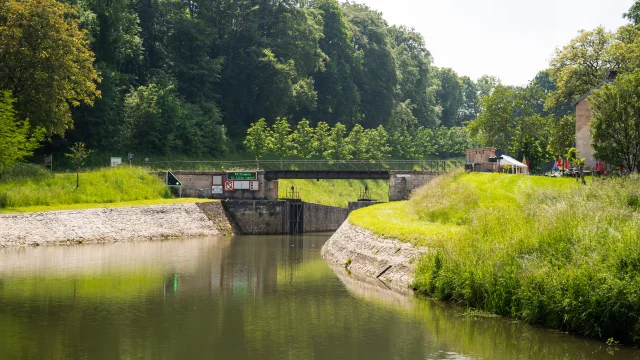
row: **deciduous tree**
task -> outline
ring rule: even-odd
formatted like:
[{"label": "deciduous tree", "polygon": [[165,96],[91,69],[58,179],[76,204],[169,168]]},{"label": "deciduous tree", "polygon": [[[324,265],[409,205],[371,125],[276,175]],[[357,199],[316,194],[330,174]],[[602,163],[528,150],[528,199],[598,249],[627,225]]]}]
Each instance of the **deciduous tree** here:
[{"label": "deciduous tree", "polygon": [[244,144],[247,150],[254,156],[256,160],[260,160],[266,153],[268,149],[268,144],[269,130],[265,119],[263,118],[258,121],[252,124],[248,130],[247,135],[244,141]]},{"label": "deciduous tree", "polygon": [[546,100],[547,108],[554,108],[560,104],[572,102],[588,92],[599,83],[606,78],[609,71],[617,70],[620,65],[613,61],[610,50],[615,40],[614,34],[600,27],[590,31],[580,31],[579,35],[562,48],[557,49],[553,58],[550,63],[549,75],[556,80],[557,88]]},{"label": "deciduous tree", "polygon": [[65,154],[65,156],[69,157],[74,165],[77,174],[76,181],[77,179],[76,188],[77,190],[79,187],[79,174],[84,163],[87,158],[92,151],[86,148],[85,143],[79,142],[72,145],[70,149],[70,153]]},{"label": "deciduous tree", "polygon": [[291,126],[286,118],[277,118],[275,122],[272,126],[269,132],[268,142],[269,146],[268,147],[270,152],[282,160],[288,157],[296,154],[295,149],[294,142],[292,138]]},{"label": "deciduous tree", "polygon": [[34,150],[39,146],[39,141],[43,140],[44,132],[42,129],[32,129],[28,120],[18,120],[16,112],[13,106],[15,100],[9,91],[0,91],[0,175],[9,167],[22,160],[32,155]]},{"label": "deciduous tree", "polygon": [[297,125],[292,137],[295,147],[296,154],[303,159],[307,159],[312,157],[316,150],[314,146],[315,130],[310,126],[310,122],[306,119],[302,119]]},{"label": "deciduous tree", "polygon": [[630,172],[637,172],[640,168],[640,69],[631,73],[618,76],[614,84],[605,84],[599,89],[593,92],[589,99],[592,106],[594,118],[591,124],[591,133],[593,137],[593,145],[598,158],[612,164],[622,166]]},{"label": "deciduous tree", "polygon": [[84,103],[91,104],[99,93],[95,85],[99,79],[96,71],[93,67],[94,55],[89,49],[89,42],[86,32],[79,29],[79,20],[75,15],[75,8],[54,0],[0,0],[0,7],[0,70],[0,89],[10,90],[17,99],[15,106],[19,118],[28,119],[31,125],[44,128],[49,134],[56,133],[61,134],[73,125],[70,108]]}]

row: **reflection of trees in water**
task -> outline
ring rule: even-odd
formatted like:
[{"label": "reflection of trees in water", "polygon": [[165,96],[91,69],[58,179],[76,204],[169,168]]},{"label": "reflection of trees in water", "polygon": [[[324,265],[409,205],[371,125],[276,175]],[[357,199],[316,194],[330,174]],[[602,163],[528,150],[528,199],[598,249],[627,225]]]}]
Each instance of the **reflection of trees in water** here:
[{"label": "reflection of trees in water", "polygon": [[[625,349],[615,350],[600,342],[571,336],[554,331],[532,327],[521,323],[500,317],[472,316],[464,313],[464,309],[425,299],[403,296],[389,290],[374,282],[369,283],[360,279],[355,279],[347,274],[342,267],[332,267],[333,271],[351,294],[355,297],[401,313],[404,318],[420,322],[425,344],[433,343],[437,349],[467,355],[473,358],[494,359],[575,359],[579,360],[616,359],[640,359],[640,352],[636,349]],[[397,339],[406,339],[406,327],[402,327]]]}]

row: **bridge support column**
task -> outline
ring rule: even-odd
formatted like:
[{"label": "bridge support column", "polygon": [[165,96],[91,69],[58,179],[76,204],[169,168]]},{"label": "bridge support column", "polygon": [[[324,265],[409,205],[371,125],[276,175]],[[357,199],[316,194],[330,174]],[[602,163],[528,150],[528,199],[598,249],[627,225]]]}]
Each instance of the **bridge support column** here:
[{"label": "bridge support column", "polygon": [[428,171],[390,171],[389,194],[389,201],[399,201],[408,200],[411,194],[414,190],[427,184],[437,177],[439,173]]}]

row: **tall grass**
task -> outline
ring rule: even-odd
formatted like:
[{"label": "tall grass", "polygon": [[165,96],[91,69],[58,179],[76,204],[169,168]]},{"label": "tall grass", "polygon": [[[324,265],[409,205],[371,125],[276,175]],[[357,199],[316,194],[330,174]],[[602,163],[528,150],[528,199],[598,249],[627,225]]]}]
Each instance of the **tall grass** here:
[{"label": "tall grass", "polygon": [[40,170],[32,165],[22,165],[22,168],[12,170],[4,174],[0,182],[0,208],[39,206],[48,206],[66,204],[97,203],[111,203],[127,201],[167,198],[171,196],[169,190],[157,176],[150,174],[147,169],[122,167],[97,170],[80,174],[80,187],[76,190],[76,173],[71,173],[54,175],[45,170]]},{"label": "tall grass", "polygon": [[[404,240],[411,240],[431,248],[431,252],[418,263],[414,288],[420,293],[494,313],[509,316],[532,323],[603,339],[611,338],[640,345],[640,177],[596,180],[588,186],[576,186],[572,180],[502,175],[470,174],[454,174],[417,192],[404,209],[434,228],[458,227],[459,231],[443,236],[428,236],[434,231],[422,229],[423,235],[419,237],[404,236]],[[375,211],[375,207],[364,211]],[[355,218],[364,216],[360,212]]]},{"label": "tall grass", "polygon": [[348,202],[358,200],[361,190],[368,187],[374,200],[386,202],[389,198],[389,182],[385,180],[286,180],[279,180],[279,196],[285,198],[287,191],[291,191],[292,185],[297,193],[298,191],[303,201],[325,205],[348,208]]}]

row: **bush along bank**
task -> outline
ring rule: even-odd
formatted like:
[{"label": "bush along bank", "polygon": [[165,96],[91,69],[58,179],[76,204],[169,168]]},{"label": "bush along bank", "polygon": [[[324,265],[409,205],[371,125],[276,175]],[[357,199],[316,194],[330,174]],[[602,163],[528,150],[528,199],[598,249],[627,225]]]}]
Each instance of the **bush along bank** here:
[{"label": "bush along bank", "polygon": [[[441,178],[415,193],[410,202],[371,207],[354,212],[350,218],[352,223],[380,234],[427,247],[431,249],[417,264],[413,288],[420,294],[536,324],[606,340],[611,339],[634,345],[640,344],[640,178],[634,177],[593,181],[587,186],[578,186],[570,180],[506,175],[454,173]],[[385,217],[391,219],[384,224],[377,220]]]}]

